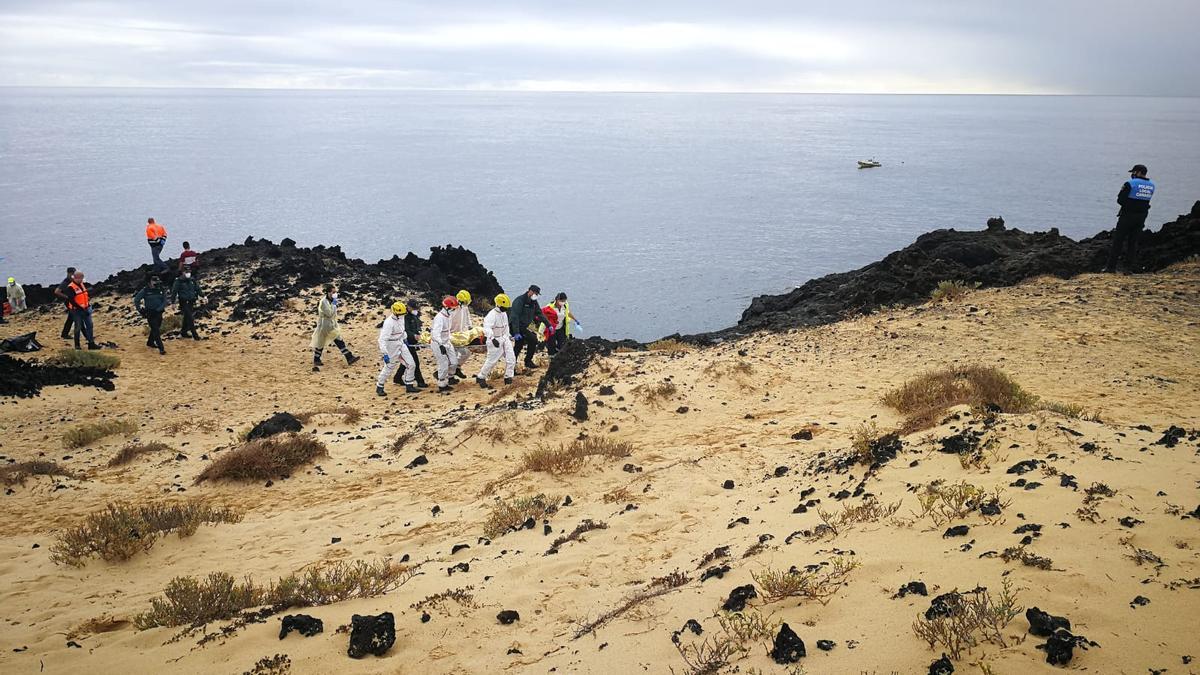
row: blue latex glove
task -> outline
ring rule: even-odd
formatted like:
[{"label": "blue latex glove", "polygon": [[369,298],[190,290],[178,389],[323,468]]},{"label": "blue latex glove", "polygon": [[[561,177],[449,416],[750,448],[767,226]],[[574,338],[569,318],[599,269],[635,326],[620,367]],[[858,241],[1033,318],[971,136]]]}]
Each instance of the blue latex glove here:
[{"label": "blue latex glove", "polygon": [[523,335],[521,334],[517,334],[513,336],[514,341],[520,342],[523,338]]},{"label": "blue latex glove", "polygon": [[383,354],[382,358],[384,363],[386,364],[390,364],[390,356],[386,354]]},{"label": "blue latex glove", "polygon": [[575,325],[578,329],[583,330],[583,328],[582,324],[577,321],[576,320]]}]

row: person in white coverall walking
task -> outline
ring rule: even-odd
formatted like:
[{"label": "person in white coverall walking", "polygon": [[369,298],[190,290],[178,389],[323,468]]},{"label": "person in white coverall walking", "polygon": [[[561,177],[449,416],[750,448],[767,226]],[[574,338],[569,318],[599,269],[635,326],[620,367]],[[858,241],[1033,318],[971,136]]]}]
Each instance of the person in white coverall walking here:
[{"label": "person in white coverall walking", "polygon": [[407,308],[403,302],[396,301],[392,306],[390,314],[385,318],[379,336],[378,343],[384,365],[377,379],[376,393],[380,396],[386,396],[385,386],[388,379],[401,364],[405,366],[402,379],[407,393],[419,393],[419,389],[414,385],[416,364],[406,342],[406,333],[404,316],[407,312]]},{"label": "person in white coverall walking", "polygon": [[452,297],[445,297],[442,302],[442,308],[435,314],[431,327],[431,350],[436,361],[438,389],[438,393],[448,393],[451,389],[451,384],[457,383],[457,379],[452,376],[452,370],[454,369],[457,355],[451,339],[450,318],[451,313],[458,305],[458,301]]},{"label": "person in white coverall walking", "polygon": [[512,304],[509,297],[502,293],[494,298],[495,307],[487,313],[483,322],[483,330],[487,347],[487,354],[485,362],[475,378],[481,388],[488,389],[493,388],[487,381],[487,377],[503,355],[505,362],[505,384],[511,384],[514,374],[516,361],[507,313]]},{"label": "person in white coverall walking", "polygon": [[[468,333],[472,328],[472,320],[469,308],[472,298],[471,294],[466,290],[461,290],[457,293],[456,298],[459,304],[450,314],[450,331],[455,332]],[[454,376],[465,381],[467,376],[463,372],[462,367],[470,357],[471,354],[468,345],[455,348]]]},{"label": "person in white coverall walking", "polygon": [[15,278],[9,277],[7,280],[7,295],[10,305],[12,313],[15,314],[27,309],[25,292],[22,286],[16,282]]}]

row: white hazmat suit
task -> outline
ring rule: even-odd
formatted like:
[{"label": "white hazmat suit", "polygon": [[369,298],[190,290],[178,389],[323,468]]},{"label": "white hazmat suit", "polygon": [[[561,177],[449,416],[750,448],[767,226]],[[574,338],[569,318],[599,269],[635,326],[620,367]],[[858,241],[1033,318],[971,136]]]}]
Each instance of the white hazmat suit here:
[{"label": "white hazmat suit", "polygon": [[[466,304],[460,303],[450,314],[450,331],[455,332],[468,333],[472,327],[472,320],[469,308]],[[470,357],[469,346],[455,347],[455,367],[460,370]]]},{"label": "white hazmat suit", "polygon": [[381,354],[386,356],[388,360],[383,366],[377,380],[377,387],[383,388],[398,366],[405,365],[403,381],[406,386],[414,383],[416,365],[412,355],[406,344],[406,333],[404,323],[404,315],[389,314],[383,324],[379,335],[378,344]]},{"label": "white hazmat suit", "polygon": [[444,308],[436,313],[430,328],[431,340],[431,349],[437,365],[437,381],[440,389],[449,386],[449,378],[456,366],[456,350],[451,340],[450,315],[448,309]]},{"label": "white hazmat suit", "polygon": [[21,285],[14,281],[7,284],[7,293],[12,313],[15,314],[23,311],[27,308],[25,291]]},{"label": "white hazmat suit", "polygon": [[514,374],[516,361],[507,313],[502,309],[497,307],[489,311],[483,322],[483,329],[487,351],[486,359],[476,378],[486,380],[492,370],[503,355],[505,362],[505,379],[511,379]]}]

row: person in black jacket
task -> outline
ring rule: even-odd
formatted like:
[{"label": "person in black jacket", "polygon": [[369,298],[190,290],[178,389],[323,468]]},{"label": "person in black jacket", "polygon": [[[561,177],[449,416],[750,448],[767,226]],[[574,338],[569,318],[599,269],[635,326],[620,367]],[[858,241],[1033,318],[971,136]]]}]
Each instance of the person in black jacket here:
[{"label": "person in black jacket", "polygon": [[201,289],[191,270],[187,269],[175,279],[171,291],[171,302],[178,301],[182,318],[182,323],[179,336],[186,337],[190,336],[195,340],[200,340],[196,329],[194,317],[195,313],[195,304],[201,296]]},{"label": "person in black jacket", "polygon": [[54,295],[63,301],[66,312],[66,317],[61,334],[61,339],[66,340],[70,340],[74,323],[71,305],[69,299],[69,288],[76,270],[74,267],[68,267],[66,271],[66,277],[53,291]]},{"label": "person in black jacket", "polygon": [[1124,261],[1128,270],[1135,271],[1137,247],[1150,207],[1150,202],[1155,190],[1155,184],[1147,178],[1147,167],[1138,163],[1130,169],[1131,179],[1124,183],[1116,198],[1120,208],[1105,271],[1110,273],[1115,270],[1124,248]]},{"label": "person in black jacket", "polygon": [[[427,387],[421,371],[418,350],[419,338],[422,328],[419,309],[420,304],[418,300],[414,299],[407,303],[407,312],[404,316],[404,324],[406,336],[406,344],[412,355],[415,366],[414,378],[417,388],[422,389]],[[406,366],[402,364],[397,369],[392,382],[402,385]]]},{"label": "person in black jacket", "polygon": [[521,351],[525,350],[524,365],[526,369],[532,369],[538,366],[532,361],[538,345],[537,334],[537,326],[544,327],[548,326],[537,299],[541,289],[536,285],[531,285],[526,293],[515,298],[509,312],[510,329],[514,343],[514,358],[520,355]]},{"label": "person in black jacket", "polygon": [[137,292],[134,297],[135,309],[148,320],[149,330],[147,346],[152,348],[156,347],[161,355],[167,354],[161,336],[161,329],[163,314],[168,304],[168,295],[163,287],[157,274],[153,274],[148,277],[147,285]]}]

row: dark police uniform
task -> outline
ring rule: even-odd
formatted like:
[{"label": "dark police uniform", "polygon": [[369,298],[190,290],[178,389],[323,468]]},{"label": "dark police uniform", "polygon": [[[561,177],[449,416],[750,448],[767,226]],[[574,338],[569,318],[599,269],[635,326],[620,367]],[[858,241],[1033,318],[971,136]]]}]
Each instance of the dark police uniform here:
[{"label": "dark police uniform", "polygon": [[1124,248],[1124,260],[1129,269],[1134,269],[1138,242],[1150,208],[1150,202],[1155,190],[1155,184],[1147,178],[1132,178],[1122,186],[1117,198],[1120,209],[1106,266],[1106,271],[1114,271]]}]

